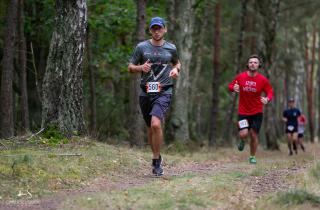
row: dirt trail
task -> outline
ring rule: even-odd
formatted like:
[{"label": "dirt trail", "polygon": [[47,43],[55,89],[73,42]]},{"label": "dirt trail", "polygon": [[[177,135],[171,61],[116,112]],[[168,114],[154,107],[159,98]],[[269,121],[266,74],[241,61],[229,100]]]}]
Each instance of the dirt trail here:
[{"label": "dirt trail", "polygon": [[[79,189],[61,190],[48,198],[44,198],[31,200],[23,200],[15,202],[3,204],[0,203],[0,209],[6,210],[10,209],[30,209],[34,210],[41,209],[58,209],[59,204],[64,201],[68,197],[77,196],[82,194],[94,192],[101,192],[113,190],[124,190],[132,187],[144,185],[154,181],[159,178],[150,175],[150,167],[149,163],[145,163],[140,169],[135,171],[134,173],[130,172],[127,174],[112,174],[112,179],[104,177],[95,178],[88,186]],[[272,169],[266,170],[264,174],[260,176],[249,176],[244,179],[244,183],[245,189],[237,194],[233,195],[230,200],[230,205],[242,203],[246,206],[250,206],[252,207],[257,199],[266,194],[289,189],[292,186],[285,181],[285,177],[293,172],[297,173],[308,169],[309,165],[303,165],[299,167],[294,166],[283,169]],[[249,164],[244,167],[238,164],[239,158],[238,156],[237,160],[230,160],[226,162],[216,161],[208,161],[204,163],[195,163],[195,162],[177,166],[172,166],[166,165],[165,170],[166,174],[159,179],[170,179],[176,176],[182,176],[187,173],[191,172],[204,174],[205,173],[210,173],[210,174],[223,172],[242,171],[247,170],[250,166]]]}]

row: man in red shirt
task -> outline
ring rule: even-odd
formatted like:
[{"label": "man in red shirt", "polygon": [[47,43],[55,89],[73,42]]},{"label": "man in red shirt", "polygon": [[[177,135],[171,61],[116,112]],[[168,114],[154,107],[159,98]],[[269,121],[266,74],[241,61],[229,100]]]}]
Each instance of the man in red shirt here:
[{"label": "man in red shirt", "polygon": [[[261,126],[263,115],[263,105],[264,105],[270,102],[273,96],[273,90],[267,78],[258,72],[258,70],[261,66],[262,62],[258,55],[251,55],[247,61],[247,70],[237,75],[233,81],[229,85],[229,91],[239,93],[238,117],[238,121],[239,133],[240,141],[238,145],[238,150],[241,151],[244,149],[245,141],[249,135],[250,137],[250,152],[249,163],[256,164],[257,162],[255,157],[258,145],[258,134]],[[264,91],[265,95],[261,96]]]}]

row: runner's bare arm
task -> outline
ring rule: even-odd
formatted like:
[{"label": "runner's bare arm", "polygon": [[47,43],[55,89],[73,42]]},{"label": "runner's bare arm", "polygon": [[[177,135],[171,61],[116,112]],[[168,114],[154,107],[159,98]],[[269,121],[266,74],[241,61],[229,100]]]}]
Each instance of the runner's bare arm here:
[{"label": "runner's bare arm", "polygon": [[149,59],[145,62],[145,63],[141,65],[137,65],[130,63],[128,67],[129,72],[132,73],[144,72],[147,73],[150,71],[151,67],[151,63]]},{"label": "runner's bare arm", "polygon": [[287,122],[287,118],[283,117],[282,120],[285,122]]},{"label": "runner's bare arm", "polygon": [[173,78],[177,78],[179,74],[181,66],[181,64],[179,60],[178,61],[175,65],[174,64],[172,70],[170,71],[169,76]]},{"label": "runner's bare arm", "polygon": [[176,68],[178,71],[179,73],[181,69],[181,64],[179,60],[178,61],[174,66],[173,64],[173,68]]}]

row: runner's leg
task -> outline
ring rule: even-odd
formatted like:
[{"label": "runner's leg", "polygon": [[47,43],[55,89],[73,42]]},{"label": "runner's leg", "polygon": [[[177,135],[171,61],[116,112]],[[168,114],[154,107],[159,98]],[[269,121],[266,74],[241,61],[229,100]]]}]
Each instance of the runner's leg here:
[{"label": "runner's leg", "polygon": [[301,148],[304,152],[305,150],[305,148],[303,144],[303,134],[298,134],[298,146],[299,144]]},{"label": "runner's leg", "polygon": [[248,128],[244,128],[246,129],[243,129],[239,131],[239,135],[240,139],[245,140],[246,140],[246,139],[248,136],[249,132]]},{"label": "runner's leg", "polygon": [[153,154],[153,156],[155,152],[154,145],[152,139],[152,131],[151,127],[147,127],[147,134],[148,142],[151,148]]},{"label": "runner's leg", "polygon": [[160,154],[160,149],[163,142],[163,134],[161,126],[161,121],[158,117],[154,116],[152,116],[151,123],[152,142],[153,153],[153,157],[154,159],[158,159]]},{"label": "runner's leg", "polygon": [[243,151],[245,146],[245,139],[247,138],[248,134],[248,128],[246,128],[239,131],[240,142],[239,140],[238,145],[238,147],[237,145],[239,151]]},{"label": "runner's leg", "polygon": [[254,129],[250,129],[250,139],[251,137],[250,146],[250,154],[251,156],[255,156],[256,152],[257,152],[258,144],[258,135]]},{"label": "runner's leg", "polygon": [[296,154],[297,154],[297,139],[298,135],[297,132],[293,132],[295,133],[292,133],[292,138],[293,148]]},{"label": "runner's leg", "polygon": [[293,135],[291,133],[287,133],[287,139],[288,143],[289,155],[292,155],[292,139],[291,135]]}]

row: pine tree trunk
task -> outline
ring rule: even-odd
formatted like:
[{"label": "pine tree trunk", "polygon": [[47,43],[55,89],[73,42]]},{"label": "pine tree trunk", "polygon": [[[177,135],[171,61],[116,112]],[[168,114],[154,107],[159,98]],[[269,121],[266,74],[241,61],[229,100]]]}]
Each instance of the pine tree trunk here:
[{"label": "pine tree trunk", "polygon": [[198,37],[196,42],[198,43],[194,54],[195,58],[194,57],[195,63],[194,70],[191,69],[190,75],[193,79],[189,82],[191,83],[190,98],[191,103],[189,108],[192,114],[191,123],[189,123],[190,127],[191,136],[197,136],[198,139],[204,137],[203,132],[201,132],[202,123],[201,112],[202,114],[201,103],[192,103],[195,101],[199,101],[201,98],[201,94],[199,91],[199,82],[203,65],[203,57],[206,52],[206,46],[202,43],[205,43],[205,36],[208,29],[209,12],[212,8],[207,6],[204,10],[203,18],[202,18],[197,26],[199,32],[195,32]]},{"label": "pine tree trunk", "polygon": [[13,105],[14,107],[13,98],[13,88],[12,84],[13,80],[14,64],[14,55],[16,35],[17,20],[18,0],[10,0],[8,6],[6,20],[6,24],[4,34],[3,58],[2,63],[1,88],[0,108],[1,110],[0,114],[1,114],[0,118],[1,138],[8,138],[14,136],[14,120]]},{"label": "pine tree trunk", "polygon": [[[143,146],[145,141],[143,140],[145,139],[144,132],[145,126],[139,104],[140,81],[141,75],[139,74],[130,74],[130,79],[130,116],[129,130],[130,134],[129,141],[132,147],[134,145],[139,146]],[[146,0],[137,0],[137,27],[136,31],[137,35],[136,39],[138,43],[139,42],[143,41],[145,38],[146,16]]]},{"label": "pine tree trunk", "polygon": [[20,88],[21,94],[20,98],[21,120],[21,132],[23,133],[28,132],[30,128],[29,123],[29,110],[28,101],[27,82],[26,61],[26,42],[24,34],[24,0],[19,0],[18,19],[19,17],[18,26],[18,34],[19,40],[18,44],[19,52],[19,58],[20,80]]},{"label": "pine tree trunk", "polygon": [[87,49],[86,53],[87,57],[87,66],[89,74],[90,95],[90,131],[89,131],[92,137],[96,137],[97,135],[97,117],[96,98],[96,90],[95,73],[95,69],[91,64],[92,61],[91,60],[92,52],[90,47],[91,43],[91,34],[89,28],[90,27],[87,27],[86,44],[86,49]]},{"label": "pine tree trunk", "polygon": [[189,74],[191,61],[192,51],[192,36],[194,29],[194,10],[193,6],[195,2],[194,0],[174,0],[170,2],[171,10],[175,11],[171,15],[169,23],[169,35],[173,37],[179,53],[179,57],[182,65],[180,75],[175,84],[172,109],[171,114],[169,121],[169,135],[172,140],[183,141],[187,141],[190,139],[189,130],[189,119],[188,115],[189,111]]},{"label": "pine tree trunk", "polygon": [[[318,125],[317,132],[318,142],[320,139],[320,85],[319,87],[320,81],[320,66],[318,63],[317,74],[317,84],[319,85],[316,85],[318,89],[318,104],[317,108],[318,116]],[[318,62],[320,62],[320,39],[318,39]],[[317,33],[320,34],[320,32]]]},{"label": "pine tree trunk", "polygon": [[308,121],[310,136],[310,141],[314,143],[314,117],[313,98],[313,82],[314,78],[313,78],[315,62],[315,54],[316,34],[316,29],[315,22],[313,22],[312,29],[312,39],[311,58],[311,66],[309,63],[308,43],[307,33],[306,36],[306,56],[307,66],[306,70],[307,76],[306,89],[307,97],[308,117]]},{"label": "pine tree trunk", "polygon": [[[246,16],[251,19],[249,19],[249,27],[250,29],[248,30],[251,34],[249,41],[250,54],[256,54],[257,52],[257,37],[256,32],[257,34],[256,25],[257,15],[255,10],[251,11],[248,16],[247,14]],[[254,5],[256,0],[251,0],[250,3]],[[248,1],[244,0],[247,5]]]},{"label": "pine tree trunk", "polygon": [[87,20],[87,6],[85,0],[71,0],[67,1],[61,0],[56,0],[56,13],[55,28],[52,37],[47,64],[46,70],[43,83],[43,99],[42,122],[42,127],[45,128],[49,125],[57,126],[60,131],[69,136],[75,133],[81,134],[85,132],[85,128],[83,114],[83,89],[82,73],[83,57],[85,42],[85,36]]},{"label": "pine tree trunk", "polygon": [[[240,26],[238,37],[237,44],[237,53],[235,65],[236,67],[236,74],[240,73],[241,69],[241,63],[243,52],[244,33],[245,31],[245,19],[247,15],[247,0],[241,0],[241,5]],[[227,116],[226,125],[232,125],[233,123],[233,119],[235,111],[236,103],[238,96],[238,94],[236,94],[232,96],[231,101],[227,109]],[[232,126],[225,126],[224,132],[223,133],[223,137],[227,144],[231,145],[232,140],[230,137]]]},{"label": "pine tree trunk", "polygon": [[[256,1],[260,13],[263,17],[264,34],[265,56],[265,60],[266,76],[269,80],[271,75],[271,70],[274,70],[275,66],[273,66],[273,62],[275,53],[275,48],[276,28],[278,20],[280,0],[272,0],[271,2],[261,1]],[[264,128],[267,146],[268,149],[275,150],[279,150],[279,145],[277,141],[276,130],[274,126],[275,118],[276,117],[272,114],[277,112],[273,101],[270,105],[265,106],[264,117]]]},{"label": "pine tree trunk", "polygon": [[217,143],[218,134],[218,130],[217,126],[218,124],[219,102],[219,97],[220,75],[220,26],[221,18],[220,16],[221,12],[221,8],[220,3],[216,3],[215,6],[214,10],[215,18],[214,46],[213,55],[213,68],[212,89],[212,102],[210,132],[209,140],[209,144],[211,147],[216,145]]}]

